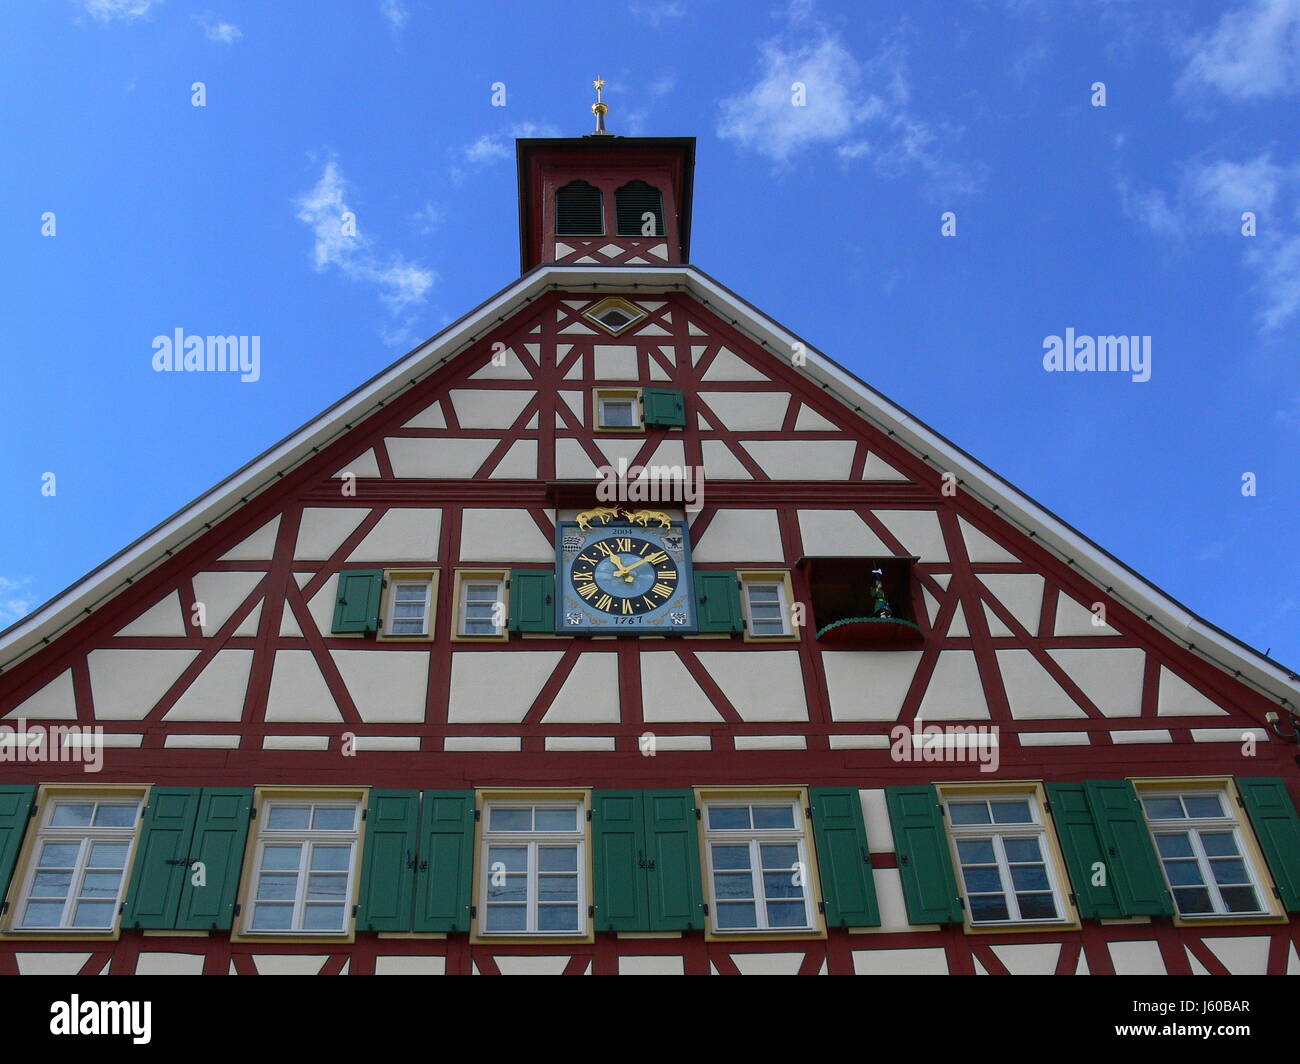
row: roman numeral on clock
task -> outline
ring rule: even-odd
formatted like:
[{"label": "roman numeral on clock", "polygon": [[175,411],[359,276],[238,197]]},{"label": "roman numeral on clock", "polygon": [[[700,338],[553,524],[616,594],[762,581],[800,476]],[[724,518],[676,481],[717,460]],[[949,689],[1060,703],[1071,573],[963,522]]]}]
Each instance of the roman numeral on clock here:
[{"label": "roman numeral on clock", "polygon": [[662,583],[656,583],[651,589],[650,593],[658,596],[663,599],[668,598],[673,592],[672,586]]}]

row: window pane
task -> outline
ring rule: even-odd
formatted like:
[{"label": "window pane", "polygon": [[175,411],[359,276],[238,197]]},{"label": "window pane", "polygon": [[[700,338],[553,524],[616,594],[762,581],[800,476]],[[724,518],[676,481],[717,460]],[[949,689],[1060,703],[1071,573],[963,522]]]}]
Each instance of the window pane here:
[{"label": "window pane", "polygon": [[963,839],[956,842],[960,861],[964,864],[994,864],[995,858],[992,842],[987,839],[979,839],[967,840]]},{"label": "window pane", "polygon": [[969,893],[977,893],[996,892],[1002,889],[1000,874],[996,866],[963,866],[962,871],[966,888]]},{"label": "window pane", "polygon": [[954,825],[985,824],[991,822],[987,802],[958,802],[949,804],[949,810],[951,821]]},{"label": "window pane", "polygon": [[748,591],[751,604],[770,603],[779,603],[779,592],[776,584],[763,584],[747,583],[746,586]]},{"label": "window pane", "polygon": [[744,845],[715,845],[711,847],[714,868],[719,870],[750,869],[750,854],[749,847]]},{"label": "window pane", "polygon": [[1201,887],[1192,888],[1174,889],[1173,893],[1175,901],[1180,912],[1184,914],[1201,914],[1214,912],[1208,889]]},{"label": "window pane", "polygon": [[88,860],[88,867],[104,869],[120,869],[124,868],[129,848],[129,843],[116,843],[96,842],[91,845]]},{"label": "window pane", "polygon": [[1246,884],[1250,882],[1244,863],[1239,857],[1212,861],[1211,866],[1216,884]]},{"label": "window pane", "polygon": [[1220,799],[1216,794],[1208,796],[1185,796],[1184,803],[1189,818],[1218,818],[1224,815]]},{"label": "window pane", "polygon": [[576,905],[545,905],[538,908],[538,930],[551,932],[564,931],[576,932],[579,928],[578,921],[578,910]]},{"label": "window pane", "polygon": [[572,831],[577,829],[577,807],[557,808],[549,808],[543,807],[537,809],[535,815],[535,829],[539,831]]},{"label": "window pane", "polygon": [[718,904],[717,909],[718,928],[723,929],[737,929],[752,928],[757,926],[755,905],[751,902],[747,903],[726,902]]},{"label": "window pane", "polygon": [[1027,862],[1025,863],[1040,862],[1042,858],[1038,838],[1010,838],[1003,840],[1007,861],[1012,863]]},{"label": "window pane", "polygon": [[1027,920],[1049,920],[1057,918],[1057,914],[1052,895],[1047,893],[1025,895],[1017,894],[1017,900],[1021,913],[1021,918]]},{"label": "window pane", "polygon": [[1238,856],[1238,851],[1233,833],[1229,832],[1199,832],[1200,839],[1207,855],[1211,857],[1230,856]]},{"label": "window pane", "polygon": [[539,850],[539,869],[543,872],[577,871],[577,852],[576,847],[544,847]]},{"label": "window pane", "polygon": [[1161,857],[1171,858],[1180,857],[1193,857],[1193,850],[1189,836],[1185,834],[1158,834],[1156,838],[1157,849]]},{"label": "window pane", "polygon": [[755,829],[787,829],[795,827],[793,807],[786,805],[780,806],[754,806],[752,811],[753,819],[753,825]]},{"label": "window pane", "polygon": [[793,869],[798,861],[798,847],[791,844],[761,844],[760,849],[762,867],[767,870]]},{"label": "window pane", "polygon": [[528,852],[526,847],[514,847],[490,846],[488,852],[489,872],[526,872],[528,865]]},{"label": "window pane", "polygon": [[261,865],[262,869],[275,871],[288,870],[296,871],[299,867],[301,851],[301,845],[269,845],[264,848]]},{"label": "window pane", "polygon": [[733,829],[750,829],[750,811],[748,806],[708,806],[708,825],[711,830],[716,829],[728,830]]},{"label": "window pane", "polygon": [[486,930],[497,932],[522,931],[526,930],[526,907],[522,905],[494,905],[487,906]]},{"label": "window pane", "polygon": [[772,902],[767,905],[767,914],[769,926],[774,927],[798,927],[805,926],[806,920],[803,902],[786,902]]},{"label": "window pane", "polygon": [[312,826],[314,830],[353,830],[356,822],[356,807],[315,807]]},{"label": "window pane", "polygon": [[972,920],[978,921],[1008,920],[1009,916],[1005,898],[1000,895],[981,895],[969,897],[971,909]]},{"label": "window pane", "polygon": [[25,909],[22,923],[23,927],[48,927],[57,926],[61,920],[63,909],[63,902],[45,902],[29,902]]},{"label": "window pane", "polygon": [[633,427],[635,423],[633,404],[632,400],[601,400],[601,424],[610,427]]},{"label": "window pane", "polygon": [[1028,800],[1014,800],[1012,801],[995,801],[991,803],[993,818],[994,822],[999,824],[1020,823],[1033,823]]},{"label": "window pane", "polygon": [[763,876],[763,884],[765,896],[769,899],[796,898],[803,898],[803,888],[794,882],[796,874],[792,871],[786,872],[765,872]]},{"label": "window pane", "polygon": [[1180,800],[1176,797],[1145,797],[1142,801],[1147,817],[1151,819],[1182,819],[1184,815]]},{"label": "window pane", "polygon": [[1201,885],[1203,881],[1199,866],[1195,860],[1167,860],[1164,864],[1171,886],[1182,886]]},{"label": "window pane", "polygon": [[490,876],[487,891],[487,898],[490,903],[501,902],[523,902],[527,900],[527,874],[504,874],[499,871]]},{"label": "window pane", "polygon": [[83,901],[77,903],[75,907],[74,926],[85,928],[106,928],[111,926],[116,902],[110,901]]},{"label": "window pane", "polygon": [[80,804],[60,803],[55,806],[50,823],[54,826],[90,826],[94,808],[93,803]]},{"label": "window pane", "polygon": [[327,874],[315,873],[308,877],[307,899],[311,901],[334,901],[346,898],[347,877],[345,874],[325,873]]},{"label": "window pane", "polygon": [[121,881],[121,872],[90,872],[84,876],[79,895],[84,898],[116,898]]},{"label": "window pane", "polygon": [[1041,865],[1014,866],[1011,871],[1014,888],[1018,891],[1046,891],[1051,888],[1045,866]]},{"label": "window pane", "polygon": [[351,846],[313,846],[311,862],[311,868],[316,871],[347,871],[350,866]]},{"label": "window pane", "polygon": [[1233,913],[1256,912],[1261,910],[1254,888],[1249,886],[1233,886],[1221,888],[1221,893],[1228,911]]},{"label": "window pane", "polygon": [[39,863],[40,867],[53,868],[72,868],[75,863],[81,846],[77,843],[61,843],[46,842],[43,847]]},{"label": "window pane", "polygon": [[98,805],[94,819],[95,827],[133,827],[136,819],[137,808],[135,804]]},{"label": "window pane", "polygon": [[752,879],[749,873],[714,873],[715,895],[720,899],[753,899],[753,886]]},{"label": "window pane", "polygon": [[491,807],[489,811],[489,831],[530,831],[532,827],[532,808]]},{"label": "window pane", "polygon": [[321,905],[308,905],[305,910],[303,925],[304,930],[336,931],[344,929],[345,906],[330,904]]},{"label": "window pane", "polygon": [[295,896],[297,880],[297,874],[262,874],[259,879],[256,897],[259,901],[292,901]]},{"label": "window pane", "polygon": [[539,878],[538,885],[538,900],[545,902],[576,901],[577,897],[578,884],[577,875],[544,875]]},{"label": "window pane", "polygon": [[272,805],[269,811],[266,827],[271,830],[306,830],[309,826],[311,809],[307,806],[296,806]]},{"label": "window pane", "polygon": [[284,904],[265,904],[260,902],[255,906],[252,926],[254,930],[270,931],[291,930],[292,906]]},{"label": "window pane", "polygon": [[35,875],[30,896],[34,898],[66,898],[71,882],[71,872],[39,872]]}]

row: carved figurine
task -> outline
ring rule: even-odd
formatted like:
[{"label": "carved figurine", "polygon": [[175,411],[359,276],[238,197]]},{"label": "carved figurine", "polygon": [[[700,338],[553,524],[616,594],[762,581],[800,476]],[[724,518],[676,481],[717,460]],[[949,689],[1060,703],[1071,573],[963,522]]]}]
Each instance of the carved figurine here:
[{"label": "carved figurine", "polygon": [[879,618],[893,618],[894,614],[883,586],[883,573],[878,569],[873,571],[874,580],[871,591],[872,597],[872,616]]},{"label": "carved figurine", "polygon": [[639,510],[635,511],[624,511],[632,522],[648,528],[651,522],[657,522],[660,528],[672,528],[672,521],[668,516],[661,512],[650,510]]},{"label": "carved figurine", "polygon": [[598,507],[581,512],[577,515],[576,520],[580,530],[591,531],[591,521],[598,520],[603,524],[608,525],[611,519],[618,518],[620,511],[618,506],[612,507]]}]

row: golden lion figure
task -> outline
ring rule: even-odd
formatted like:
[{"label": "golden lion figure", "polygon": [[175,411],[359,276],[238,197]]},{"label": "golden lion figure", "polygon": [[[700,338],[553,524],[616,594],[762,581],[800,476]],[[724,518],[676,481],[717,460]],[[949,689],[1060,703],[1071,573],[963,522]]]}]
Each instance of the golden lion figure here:
[{"label": "golden lion figure", "polygon": [[598,520],[607,525],[611,519],[617,518],[620,512],[619,507],[598,507],[581,512],[577,515],[576,520],[580,529],[584,531],[591,531],[591,521]]},{"label": "golden lion figure", "polygon": [[672,528],[672,520],[664,513],[651,510],[639,510],[635,511],[624,511],[632,522],[648,528],[651,522],[657,522],[660,528]]}]

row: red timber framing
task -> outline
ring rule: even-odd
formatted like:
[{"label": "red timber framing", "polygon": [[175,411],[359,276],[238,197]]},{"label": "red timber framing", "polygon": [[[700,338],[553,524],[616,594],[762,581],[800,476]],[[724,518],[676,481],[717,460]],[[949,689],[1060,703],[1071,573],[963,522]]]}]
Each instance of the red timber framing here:
[{"label": "red timber framing", "polygon": [[[964,491],[947,494],[938,472],[689,294],[627,289],[623,298],[657,304],[628,334],[611,339],[580,316],[607,292],[551,291],[480,337],[468,350],[395,398],[40,651],[0,675],[0,718],[70,669],[77,723],[101,725],[108,735],[139,736],[139,747],[110,747],[101,774],[86,778],[78,765],[4,764],[4,783],[104,782],[239,786],[280,785],[467,789],[493,787],[661,788],[738,785],[884,786],[989,779],[1083,780],[1148,776],[1296,776],[1291,747],[1268,740],[1263,716],[1277,704],[1176,642]],[[703,508],[692,517],[692,539],[698,545],[721,510],[773,510],[797,601],[809,602],[800,509],[850,511],[897,557],[916,557],[879,511],[936,511],[946,560],[916,561],[912,606],[924,636],[914,673],[895,720],[836,719],[819,646],[806,626],[799,641],[762,648],[737,639],[511,639],[509,649],[558,652],[558,661],[520,723],[454,723],[448,715],[453,654],[494,654],[502,645],[451,642],[453,569],[502,565],[474,557],[461,538],[463,512],[483,507],[522,510],[546,538],[553,537],[557,441],[573,440],[597,467],[607,462],[588,423],[559,394],[596,388],[594,344],[634,345],[639,384],[683,390],[692,414],[684,431],[648,429],[632,464],[648,463],[665,439],[681,440],[686,464],[706,467],[705,443],[725,445],[751,480],[706,480]],[[443,956],[447,973],[496,973],[514,956],[558,957],[563,974],[615,972],[626,957],[680,956],[684,973],[737,974],[747,954],[798,954],[798,973],[849,972],[872,950],[940,950],[947,972],[1003,974],[998,947],[1061,942],[1054,972],[1114,972],[1115,943],[1153,943],[1168,973],[1227,970],[1210,939],[1263,938],[1269,973],[1286,971],[1299,942],[1296,925],[1180,929],[1158,921],[1043,934],[963,934],[961,930],[864,934],[833,930],[824,941],[720,943],[701,938],[633,939],[601,934],[592,946],[477,946],[464,939],[393,941],[361,933],[352,945],[267,946],[210,938],[124,937],[117,943],[43,942],[41,953],[90,953],[81,970],[131,973],[142,949],[202,955],[205,974],[257,971],[257,954],[315,957],[323,974],[370,974],[380,957]],[[417,644],[339,638],[319,631],[306,604],[343,568],[428,569],[428,559],[351,556],[391,507],[440,509],[435,639]],[[972,721],[1001,728],[1001,766],[991,778],[961,763],[899,763],[886,748],[835,748],[837,736],[886,737],[897,723],[914,723],[943,651],[971,651],[989,716]],[[413,723],[367,723],[330,652],[363,649],[371,654],[423,652],[429,655],[423,719]],[[97,718],[87,657],[94,650],[190,650],[194,657],[138,721]],[[701,657],[756,651],[798,654],[807,720],[747,720]],[[649,651],[674,653],[720,716],[716,722],[654,723],[656,736],[708,736],[709,749],[640,754],[637,740],[646,730],[640,656]],[[174,590],[188,618],[199,573],[250,573],[252,588],[212,635],[126,636],[113,634]],[[1050,652],[1110,649],[1140,650],[1146,663],[1136,715],[1107,716]],[[542,720],[579,656],[594,649],[616,657],[620,719],[614,723],[559,723]],[[342,716],[339,723],[267,721],[267,703],[277,650],[309,652]],[[167,713],[221,649],[252,652],[245,698],[238,721],[168,720]],[[746,444],[797,438],[854,442],[849,476],[833,480],[773,480]],[[472,476],[457,479],[398,478],[387,443],[396,438],[484,440],[487,454]],[[1014,716],[997,654],[1008,649],[1027,653],[1078,709],[1074,716],[1027,720]],[[791,398],[780,429],[728,429],[703,392],[787,393]],[[447,393],[457,388],[532,392],[507,430],[462,426]],[[369,511],[326,559],[293,558],[304,509],[334,507]],[[1044,579],[1040,611],[1031,625],[1001,602],[980,577],[1032,573]],[[1221,708],[1221,715],[1163,716],[1157,700],[1164,668]],[[1083,609],[1102,601],[1111,635],[1055,635],[1056,603],[1067,595]],[[417,737],[419,752],[363,752],[339,757],[342,734]],[[270,561],[219,561],[226,552],[277,518],[276,546]],[[536,477],[491,479],[512,445],[523,439],[537,444]],[[475,378],[499,343],[516,355],[528,379]],[[447,751],[445,741],[468,736],[519,737],[519,751]],[[998,544],[1014,561],[972,562],[961,521]],[[357,478],[354,496],[343,496],[336,474],[371,450],[380,475]],[[1204,729],[1263,732],[1254,757],[1244,763],[1240,741],[1197,741]],[[757,380],[705,379],[724,349],[756,371]],[[614,740],[608,752],[547,750],[546,739],[597,735]],[[263,749],[267,736],[329,735],[326,750]],[[739,750],[737,737],[802,736],[806,749]],[[235,736],[235,748],[168,748],[169,736]],[[773,568],[771,560],[746,558],[741,541],[732,560],[697,562],[697,569]],[[1035,732],[1086,736],[1086,745],[1022,745]],[[15,955],[36,947],[0,940],[0,973],[18,970]],[[403,427],[437,401],[447,428]],[[863,480],[870,454],[906,479]],[[1113,732],[1168,732],[1167,742],[1114,741]],[[825,419],[830,428],[794,430],[803,407]],[[256,635],[235,634],[258,607]],[[304,635],[279,634],[287,611]],[[960,607],[969,634],[948,631]]]}]

